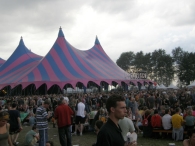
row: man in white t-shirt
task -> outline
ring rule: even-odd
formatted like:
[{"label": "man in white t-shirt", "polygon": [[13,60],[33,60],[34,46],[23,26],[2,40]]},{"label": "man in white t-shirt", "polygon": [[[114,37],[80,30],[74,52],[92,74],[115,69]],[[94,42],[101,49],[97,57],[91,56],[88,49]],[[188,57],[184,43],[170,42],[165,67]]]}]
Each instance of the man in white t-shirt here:
[{"label": "man in white t-shirt", "polygon": [[172,128],[171,119],[172,118],[170,114],[170,110],[168,109],[166,109],[165,112],[165,114],[162,118],[162,124],[164,129],[166,130],[170,130]]},{"label": "man in white t-shirt", "polygon": [[127,136],[126,136],[128,132],[133,133],[135,130],[134,124],[133,124],[132,120],[126,117],[122,118],[124,119],[120,119],[118,123],[122,131],[122,135],[125,142],[127,141]]},{"label": "man in white t-shirt", "polygon": [[[165,109],[165,114],[162,118],[162,125],[164,130],[171,130],[172,128],[171,120],[172,116],[171,117],[170,112],[171,114],[170,109]],[[165,133],[164,132],[162,136],[165,138],[168,136],[169,138],[171,135],[172,134]]]},{"label": "man in white t-shirt", "polygon": [[[76,136],[77,130],[79,130],[81,136],[82,134],[83,129],[83,125],[85,122],[85,103],[84,105],[83,100],[84,99],[80,98],[79,97],[77,106],[76,111],[75,125],[75,129],[74,136],[75,134]],[[80,128],[78,128],[78,126],[80,123]]]}]

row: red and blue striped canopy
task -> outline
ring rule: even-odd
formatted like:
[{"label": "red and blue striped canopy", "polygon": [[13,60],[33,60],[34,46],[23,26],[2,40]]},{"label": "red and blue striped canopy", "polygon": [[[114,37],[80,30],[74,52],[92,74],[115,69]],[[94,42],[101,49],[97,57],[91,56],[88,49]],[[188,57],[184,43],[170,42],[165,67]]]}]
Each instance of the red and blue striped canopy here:
[{"label": "red and blue striped canopy", "polygon": [[0,68],[0,88],[2,88],[8,85],[9,85],[12,87],[16,85],[18,80],[23,78],[26,75],[35,67],[36,67],[39,62],[42,58],[42,57],[31,52],[25,45],[22,38],[21,39],[18,46],[13,53],[8,59]]},{"label": "red and blue striped canopy", "polygon": [[2,64],[6,61],[4,59],[0,58],[0,66],[2,66]]},{"label": "red and blue striped canopy", "polygon": [[[119,84],[123,82],[128,83],[131,81],[125,78],[130,75],[129,74],[116,65],[108,56],[104,51],[97,37],[96,38],[94,46],[90,49],[85,51],[79,50],[73,47],[65,38],[61,28],[59,29],[58,37],[53,46],[46,56],[43,58],[33,53],[25,47],[22,38],[20,41],[19,45],[15,51],[9,59],[4,63],[0,69],[0,87],[2,88],[8,85],[11,85],[11,88],[21,84],[23,89],[24,88],[33,83],[38,89],[42,84],[46,84],[48,89],[53,85],[58,85],[61,89],[67,84],[71,84],[74,88],[79,81],[86,87],[90,80],[98,85],[103,81],[111,85],[113,81]],[[130,80],[134,83],[137,85],[137,81],[143,84],[143,82],[150,82],[147,80]]]}]

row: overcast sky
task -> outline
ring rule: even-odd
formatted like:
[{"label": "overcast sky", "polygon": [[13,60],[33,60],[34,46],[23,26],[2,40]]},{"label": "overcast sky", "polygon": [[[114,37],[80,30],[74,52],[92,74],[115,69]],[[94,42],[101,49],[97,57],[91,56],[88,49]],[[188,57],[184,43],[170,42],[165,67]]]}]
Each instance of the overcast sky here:
[{"label": "overcast sky", "polygon": [[171,50],[179,46],[188,51],[194,52],[195,48],[195,0],[68,0],[17,0],[12,1],[6,0],[0,0],[0,57],[6,60],[11,55],[18,45],[21,36],[23,36],[24,44],[33,52],[39,55],[45,56],[53,45],[57,37],[60,25],[61,26],[67,41],[79,50],[89,50],[94,44],[96,34],[103,48],[110,58],[115,62],[119,57],[121,53],[129,51],[138,52],[138,51],[151,52],[156,49],[160,48],[165,49],[167,53],[171,53]]}]

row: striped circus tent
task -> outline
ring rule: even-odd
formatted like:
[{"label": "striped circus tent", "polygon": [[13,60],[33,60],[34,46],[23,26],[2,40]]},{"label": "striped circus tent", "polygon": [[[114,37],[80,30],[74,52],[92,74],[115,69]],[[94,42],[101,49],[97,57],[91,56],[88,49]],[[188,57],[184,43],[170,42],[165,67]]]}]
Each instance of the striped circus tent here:
[{"label": "striped circus tent", "polygon": [[39,62],[42,58],[41,56],[35,54],[28,49],[25,45],[23,41],[23,38],[21,37],[18,47],[15,50],[5,63],[0,67],[0,89],[4,87],[9,85],[12,87],[14,87],[18,80],[20,79],[27,74],[35,67],[36,67]]},{"label": "striped circus tent", "polygon": [[[117,84],[121,85],[124,84],[128,85],[130,83],[130,79],[125,79],[129,74],[116,65],[109,57],[105,52],[102,47],[97,37],[96,37],[94,46],[90,49],[85,51],[79,50],[72,46],[65,38],[62,29],[60,28],[57,39],[52,47],[48,53],[42,59],[34,54],[35,60],[29,64],[31,65],[21,67],[19,74],[11,78],[6,78],[7,81],[0,76],[0,87],[2,88],[10,84],[12,88],[21,85],[23,89],[29,86],[34,85],[36,89],[37,89],[43,85],[46,85],[47,90],[51,88],[52,86],[56,85],[63,89],[67,85],[71,85],[74,89],[79,82],[86,88],[88,84],[92,82],[99,86],[100,86],[102,82],[106,83],[108,85]],[[132,80],[132,82],[137,82],[141,83],[148,82],[146,83],[152,82],[148,80],[143,80]],[[3,67],[0,73],[4,75],[2,72],[5,72]],[[14,61],[8,65],[13,67],[12,63],[16,63]],[[28,53],[33,53],[27,49]],[[3,85],[1,85],[1,81],[3,81]],[[7,68],[6,74],[9,70]],[[23,42],[21,38],[22,44]],[[8,75],[10,77],[9,73]]]}]

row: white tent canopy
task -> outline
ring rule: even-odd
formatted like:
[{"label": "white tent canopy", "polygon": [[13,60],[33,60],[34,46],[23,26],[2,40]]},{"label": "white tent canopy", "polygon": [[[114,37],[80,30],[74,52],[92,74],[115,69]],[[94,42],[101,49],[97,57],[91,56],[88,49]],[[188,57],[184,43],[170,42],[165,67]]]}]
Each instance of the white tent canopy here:
[{"label": "white tent canopy", "polygon": [[190,87],[194,87],[195,85],[195,81],[189,85],[187,86]]},{"label": "white tent canopy", "polygon": [[157,88],[161,87],[157,84],[156,87]]},{"label": "white tent canopy", "polygon": [[146,90],[146,87],[145,86],[141,86],[141,90]]},{"label": "white tent canopy", "polygon": [[166,87],[162,84],[158,87],[156,88],[159,89],[164,89],[164,90],[168,88]]},{"label": "white tent canopy", "polygon": [[168,89],[177,89],[179,88],[171,83],[167,88]]}]

